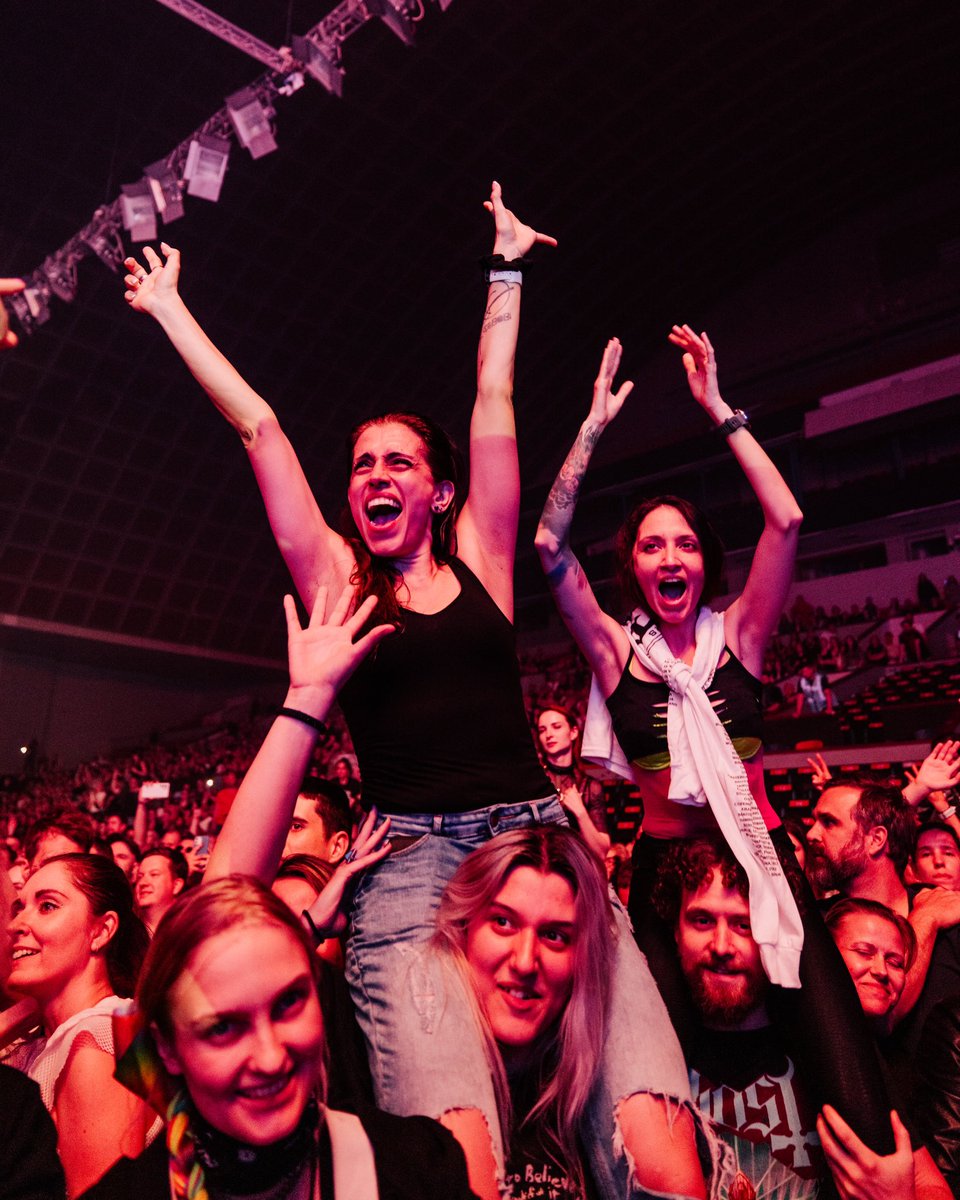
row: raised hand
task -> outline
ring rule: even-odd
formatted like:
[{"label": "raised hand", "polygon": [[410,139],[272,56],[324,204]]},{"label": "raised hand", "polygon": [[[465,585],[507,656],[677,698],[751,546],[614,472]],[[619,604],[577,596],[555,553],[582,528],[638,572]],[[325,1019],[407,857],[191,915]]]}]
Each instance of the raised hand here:
[{"label": "raised hand", "polygon": [[151,247],[145,246],[143,252],[146,268],[133,257],[126,258],[123,263],[129,273],[123,277],[127,288],[123,297],[134,310],[153,314],[166,301],[177,297],[180,266],[180,252],[162,241],[161,248],[165,261],[161,259]]},{"label": "raised hand", "polygon": [[326,616],[328,587],[319,587],[308,625],[302,629],[293,598],[289,593],[283,598],[287,622],[290,677],[289,699],[302,692],[320,692],[325,700],[335,695],[360,663],[381,639],[395,631],[392,625],[377,626],[361,637],[357,636],[376,606],[376,596],[369,596],[353,613],[354,591],[350,585],[344,587],[330,616]]},{"label": "raised hand", "polygon": [[667,339],[684,351],[682,359],[691,393],[695,399],[713,419],[718,421],[723,419],[717,412],[724,405],[718,388],[715,352],[705,332],[698,336],[689,325],[674,325]]},{"label": "raised hand", "polygon": [[960,742],[947,740],[934,746],[930,754],[921,764],[914,777],[913,782],[926,789],[928,793],[936,791],[946,791],[960,783]]},{"label": "raised hand", "polygon": [[831,780],[832,776],[828,766],[821,753],[817,753],[806,759],[812,770],[812,780],[813,785],[818,791],[822,791]]},{"label": "raised hand", "polygon": [[612,390],[615,376],[619,368],[622,355],[622,345],[617,337],[609,339],[605,349],[598,374],[594,384],[592,403],[589,420],[604,427],[615,418],[634,386],[633,381],[625,381],[615,394]]},{"label": "raised hand", "polygon": [[502,254],[507,261],[522,257],[536,244],[557,245],[556,239],[549,235],[538,232],[518,219],[515,214],[503,205],[501,185],[495,180],[492,185],[490,199],[484,202],[484,207],[494,216],[496,233],[493,254]]}]

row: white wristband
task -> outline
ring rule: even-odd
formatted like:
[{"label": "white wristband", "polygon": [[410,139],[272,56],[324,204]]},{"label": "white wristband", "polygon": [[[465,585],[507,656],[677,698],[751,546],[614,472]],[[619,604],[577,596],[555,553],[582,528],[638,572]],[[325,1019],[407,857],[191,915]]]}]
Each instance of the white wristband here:
[{"label": "white wristband", "polygon": [[487,283],[502,282],[521,284],[523,279],[523,275],[522,271],[500,270],[491,270],[487,272]]},{"label": "white wristband", "polygon": [[955,816],[957,811],[957,807],[955,804],[947,807],[939,813],[940,818],[945,821]]}]

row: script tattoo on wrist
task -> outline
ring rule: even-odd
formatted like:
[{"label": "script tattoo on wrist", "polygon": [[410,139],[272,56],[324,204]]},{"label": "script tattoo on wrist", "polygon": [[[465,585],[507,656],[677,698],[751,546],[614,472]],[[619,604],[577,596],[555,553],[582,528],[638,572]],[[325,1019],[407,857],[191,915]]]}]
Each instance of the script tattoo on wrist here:
[{"label": "script tattoo on wrist", "polygon": [[485,334],[493,327],[501,323],[512,321],[512,313],[502,313],[483,323],[481,332]]}]

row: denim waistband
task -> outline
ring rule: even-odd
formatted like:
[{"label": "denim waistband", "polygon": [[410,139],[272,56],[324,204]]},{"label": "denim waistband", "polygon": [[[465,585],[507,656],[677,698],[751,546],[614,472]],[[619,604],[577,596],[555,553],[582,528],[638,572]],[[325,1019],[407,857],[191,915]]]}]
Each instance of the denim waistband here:
[{"label": "denim waistband", "polygon": [[438,813],[380,812],[380,817],[391,817],[391,833],[402,836],[417,836],[428,833],[446,837],[467,839],[479,836],[490,836],[507,829],[525,827],[532,824],[563,823],[563,811],[555,794],[540,799],[517,804],[497,805],[462,812]]}]

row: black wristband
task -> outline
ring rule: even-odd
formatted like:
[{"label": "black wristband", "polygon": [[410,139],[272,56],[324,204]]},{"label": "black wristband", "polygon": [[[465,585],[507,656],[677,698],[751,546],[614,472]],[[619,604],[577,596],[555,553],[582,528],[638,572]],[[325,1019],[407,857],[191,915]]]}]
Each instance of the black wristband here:
[{"label": "black wristband", "polygon": [[279,707],[277,711],[277,716],[285,716],[305,724],[316,730],[320,734],[325,734],[327,731],[327,727],[323,721],[313,716],[302,711],[287,707]]},{"label": "black wristband", "polygon": [[322,932],[316,925],[308,909],[303,909],[301,915],[302,919],[307,926],[312,937],[315,947],[317,947],[327,940],[327,935]]},{"label": "black wristband", "polygon": [[750,430],[749,420],[746,413],[739,409],[733,411],[730,417],[715,427],[714,431],[717,435],[725,438],[729,436],[738,429],[743,428]]}]

